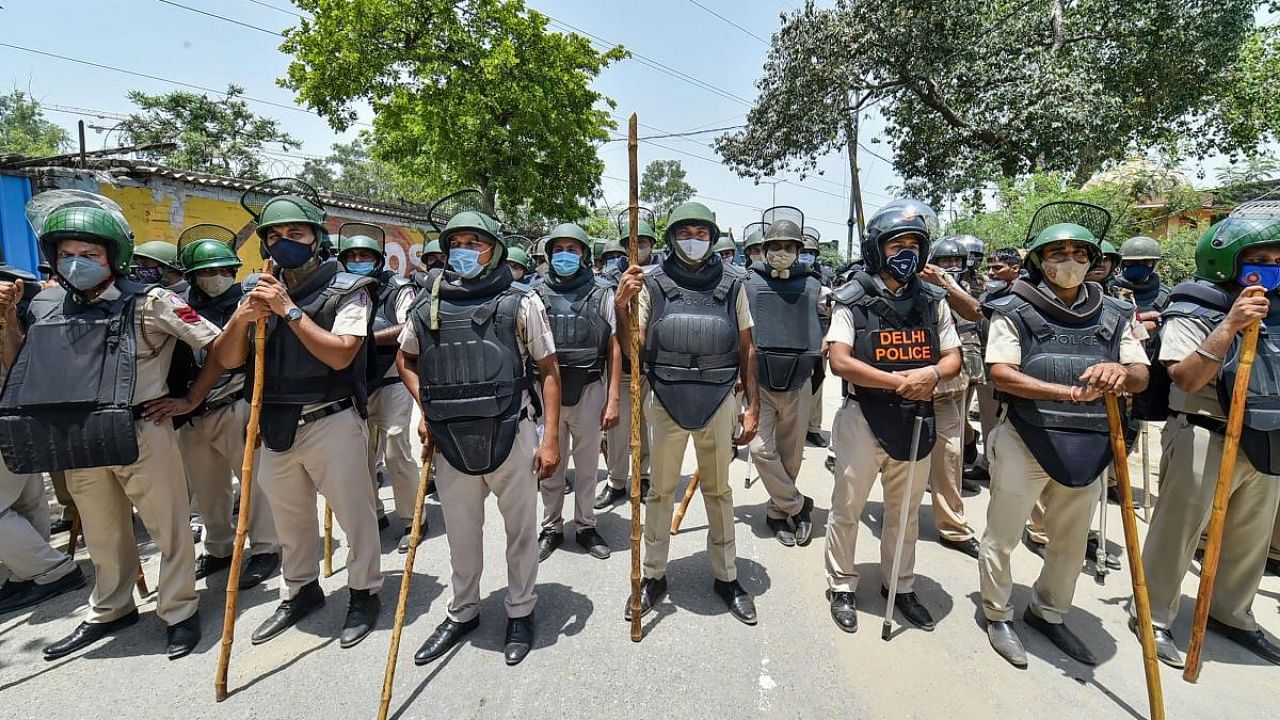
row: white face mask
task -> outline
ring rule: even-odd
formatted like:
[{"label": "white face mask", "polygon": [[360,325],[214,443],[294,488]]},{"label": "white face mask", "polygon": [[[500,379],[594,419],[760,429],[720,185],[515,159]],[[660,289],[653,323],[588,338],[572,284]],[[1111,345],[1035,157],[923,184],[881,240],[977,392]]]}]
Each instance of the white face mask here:
[{"label": "white face mask", "polygon": [[1045,277],[1054,284],[1065,289],[1070,289],[1080,286],[1084,281],[1091,265],[1087,262],[1080,262],[1068,259],[1061,261],[1047,261],[1043,263],[1042,268]]},{"label": "white face mask", "polygon": [[789,269],[795,262],[798,255],[794,252],[783,249],[770,250],[766,254],[767,262],[772,269],[780,270]]},{"label": "white face mask", "polygon": [[711,247],[711,241],[695,238],[682,239],[677,240],[677,244],[682,254],[686,260],[696,263],[703,261],[707,256]]},{"label": "white face mask", "polygon": [[196,284],[203,292],[211,298],[216,298],[220,296],[236,283],[234,276],[220,275],[202,276],[196,278]]}]

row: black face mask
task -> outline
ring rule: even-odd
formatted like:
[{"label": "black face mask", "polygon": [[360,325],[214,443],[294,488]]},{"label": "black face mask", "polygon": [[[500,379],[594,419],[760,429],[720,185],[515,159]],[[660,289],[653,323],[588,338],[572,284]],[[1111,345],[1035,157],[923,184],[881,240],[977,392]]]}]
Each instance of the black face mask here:
[{"label": "black face mask", "polygon": [[130,277],[134,282],[145,285],[149,285],[160,284],[163,279],[163,273],[161,268],[155,267],[134,267],[131,272]]}]

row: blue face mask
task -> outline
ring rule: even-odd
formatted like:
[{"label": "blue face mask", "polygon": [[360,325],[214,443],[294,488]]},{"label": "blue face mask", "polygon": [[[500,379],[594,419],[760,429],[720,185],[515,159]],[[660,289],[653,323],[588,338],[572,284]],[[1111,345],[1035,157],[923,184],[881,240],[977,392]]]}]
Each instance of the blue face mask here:
[{"label": "blue face mask", "polygon": [[816,259],[816,255],[811,252],[801,252],[798,257],[798,261],[803,264],[812,265]]},{"label": "blue face mask", "polygon": [[605,261],[604,266],[606,270],[613,269],[622,272],[627,268],[628,260],[625,256],[620,256]]},{"label": "blue face mask", "polygon": [[886,270],[892,277],[901,282],[905,282],[918,273],[920,265],[920,257],[918,251],[911,249],[902,249],[886,260]]},{"label": "blue face mask", "polygon": [[1243,286],[1261,286],[1269,293],[1280,287],[1280,265],[1243,264],[1236,281]]},{"label": "blue face mask", "polygon": [[1142,283],[1148,281],[1155,268],[1142,264],[1133,264],[1125,266],[1121,269],[1121,275],[1127,280],[1134,283]]},{"label": "blue face mask", "polygon": [[290,240],[281,238],[268,247],[268,253],[277,265],[285,269],[296,269],[306,264],[311,258],[313,254],[313,245],[300,243]]},{"label": "blue face mask", "polygon": [[567,277],[576,273],[581,265],[581,260],[579,256],[569,251],[560,251],[552,254],[550,264],[553,271],[558,275],[563,277]]},{"label": "blue face mask", "polygon": [[374,261],[366,261],[362,262],[349,262],[345,264],[347,271],[351,273],[366,276],[370,276],[374,273],[377,263]]},{"label": "blue face mask", "polygon": [[480,251],[470,248],[450,248],[448,255],[448,265],[464,279],[471,279],[477,277],[483,270],[483,266],[479,263]]},{"label": "blue face mask", "polygon": [[111,270],[92,260],[80,257],[66,257],[58,261],[57,270],[59,275],[75,288],[81,291],[87,291],[97,287],[105,282],[111,275]]}]

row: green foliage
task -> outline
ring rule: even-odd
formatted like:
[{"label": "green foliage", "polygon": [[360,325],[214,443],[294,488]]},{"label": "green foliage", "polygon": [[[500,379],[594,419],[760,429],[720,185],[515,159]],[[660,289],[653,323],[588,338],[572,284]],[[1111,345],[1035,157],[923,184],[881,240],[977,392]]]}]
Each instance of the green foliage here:
[{"label": "green foliage", "polygon": [[1264,192],[1260,187],[1262,183],[1280,173],[1280,160],[1269,154],[1250,154],[1241,161],[1224,167],[1217,175],[1219,186],[1214,192],[1216,203],[1228,205],[1235,205],[1260,195]]},{"label": "green foliage", "polygon": [[614,103],[589,87],[602,68],[626,55],[620,46],[599,53],[585,37],[547,32],[547,17],[526,8],[522,0],[296,0],[297,8],[312,15],[287,32],[281,49],[295,57],[282,84],[295,91],[300,101],[327,118],[335,129],[347,129],[356,119],[356,104],[367,103],[374,109],[373,156],[434,187],[478,187],[484,194],[487,207],[529,208],[532,213],[550,217],[575,217],[583,211],[584,202],[598,195],[603,164],[595,150],[615,125],[608,114]]},{"label": "green foliage", "polygon": [[786,15],[773,40],[746,129],[717,139],[718,150],[741,175],[772,174],[787,170],[813,171],[822,155],[853,145],[853,121],[873,104],[886,121],[885,133],[894,150],[894,168],[905,178],[907,191],[931,202],[975,193],[996,178],[1012,179],[1042,172],[1063,173],[1077,188],[1101,168],[1137,151],[1178,146],[1200,158],[1216,152],[1243,155],[1277,138],[1280,127],[1280,61],[1275,30],[1255,27],[1255,12],[1265,0],[1153,0],[1137,3],[1108,0],[951,0],[841,0],[821,11],[809,0],[802,9]]},{"label": "green foliage", "polygon": [[39,102],[22,91],[14,89],[8,95],[0,96],[0,154],[10,153],[36,157],[52,156],[69,148],[71,143],[68,133],[59,126],[44,118]]},{"label": "green foliage", "polygon": [[640,180],[639,195],[641,201],[653,210],[658,217],[665,218],[673,208],[689,200],[696,194],[697,190],[685,180],[686,174],[679,160],[656,160],[649,163],[644,169]]},{"label": "green foliage", "polygon": [[150,151],[143,155],[175,168],[249,179],[261,179],[263,175],[261,152],[267,144],[276,144],[286,151],[300,147],[300,142],[282,130],[278,121],[254,114],[240,97],[245,90],[231,83],[225,97],[213,99],[206,95],[183,91],[153,94],[130,90],[127,97],[142,111],[130,115],[120,126],[122,132],[133,144],[177,142],[176,150]]},{"label": "green foliage", "polygon": [[386,202],[426,203],[447,193],[435,190],[417,178],[405,176],[395,166],[371,157],[366,142],[366,138],[362,136],[347,144],[337,143],[332,146],[332,153],[321,160],[308,159],[299,175],[301,179],[318,188]]}]

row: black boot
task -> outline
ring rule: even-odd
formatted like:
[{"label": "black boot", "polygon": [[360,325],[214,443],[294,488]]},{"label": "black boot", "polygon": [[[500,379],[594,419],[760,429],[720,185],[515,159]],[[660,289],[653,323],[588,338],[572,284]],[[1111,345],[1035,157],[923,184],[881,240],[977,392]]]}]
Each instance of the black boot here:
[{"label": "black boot", "polygon": [[611,555],[611,549],[608,544],[595,528],[593,527],[580,530],[576,533],[576,540],[577,544],[586,550],[593,557],[600,559],[608,559]]},{"label": "black boot", "polygon": [[381,609],[381,602],[378,594],[365,590],[359,590],[351,589],[350,594],[349,607],[344,625],[340,635],[340,647],[345,649],[356,645],[368,635],[375,625]]},{"label": "black boot", "polygon": [[303,586],[295,597],[280,603],[275,612],[255,630],[251,637],[251,643],[255,645],[269,641],[299,621],[325,604],[325,598],[317,579]]}]

